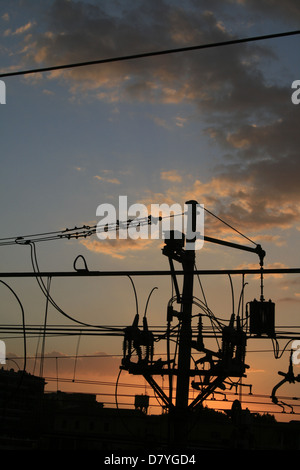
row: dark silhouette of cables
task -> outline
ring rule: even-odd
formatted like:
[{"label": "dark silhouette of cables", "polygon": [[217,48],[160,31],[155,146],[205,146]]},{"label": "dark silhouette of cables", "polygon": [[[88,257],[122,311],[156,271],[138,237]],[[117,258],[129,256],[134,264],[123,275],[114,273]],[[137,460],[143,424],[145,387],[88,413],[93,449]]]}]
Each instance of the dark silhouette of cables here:
[{"label": "dark silhouette of cables", "polygon": [[22,75],[47,72],[57,70],[69,69],[79,67],[104,64],[109,63],[125,61],[158,56],[177,53],[186,52],[204,49],[213,48],[232,45],[264,40],[286,37],[299,34],[300,30],[295,30],[281,33],[277,33],[252,37],[228,40],[226,41],[177,48],[158,51],[147,52],[143,53],[109,58],[90,61],[45,67],[33,69],[10,72],[0,74],[0,78],[12,76]]}]

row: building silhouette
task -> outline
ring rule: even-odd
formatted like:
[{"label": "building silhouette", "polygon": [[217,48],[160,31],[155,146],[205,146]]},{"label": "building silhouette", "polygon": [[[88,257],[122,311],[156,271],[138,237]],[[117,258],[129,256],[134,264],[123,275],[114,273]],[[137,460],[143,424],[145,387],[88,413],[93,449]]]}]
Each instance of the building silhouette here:
[{"label": "building silhouette", "polygon": [[[87,450],[133,452],[161,451],[174,449],[174,439],[177,424],[167,412],[157,415],[148,414],[148,400],[146,395],[136,395],[133,409],[107,408],[102,403],[97,402],[95,394],[57,392],[45,393],[45,379],[21,371],[5,370],[1,368],[0,373],[0,398],[1,428],[0,449],[5,450],[22,450],[26,449],[37,450]],[[188,433],[182,447],[193,451],[218,449],[283,450],[300,450],[300,421],[291,421],[287,423],[277,422],[273,416],[252,414],[249,410],[242,410],[239,400],[235,400],[231,409],[228,413],[218,412],[208,408],[202,408],[186,417]]]}]

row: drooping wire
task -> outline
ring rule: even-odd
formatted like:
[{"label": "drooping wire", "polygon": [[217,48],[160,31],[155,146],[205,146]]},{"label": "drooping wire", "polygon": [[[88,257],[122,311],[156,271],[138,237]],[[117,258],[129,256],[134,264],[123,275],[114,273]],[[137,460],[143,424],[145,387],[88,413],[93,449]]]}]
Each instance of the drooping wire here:
[{"label": "drooping wire", "polygon": [[294,341],[294,338],[289,340],[283,348],[282,347],[281,353],[279,353],[280,349],[279,343],[277,339],[275,338],[270,338],[272,339],[272,343],[274,355],[275,359],[280,359],[286,350],[289,344],[293,341]]},{"label": "drooping wire", "polygon": [[[118,400],[118,392],[119,382],[122,371],[122,370],[120,367],[118,374],[115,384],[115,388],[114,395],[116,408],[118,411],[120,410]],[[124,419],[124,417],[121,413],[120,418],[127,432],[134,436],[136,439],[140,439],[140,435],[136,435],[136,434],[128,425],[128,421]]]},{"label": "drooping wire", "polygon": [[[193,302],[194,304],[196,300],[200,303],[200,307],[211,320],[212,321],[216,322],[220,330],[221,330],[223,326],[220,319],[217,318],[209,307],[208,304],[204,290],[199,274],[197,273],[197,277],[200,287],[203,297],[203,301],[197,297],[195,295],[193,298]],[[196,264],[195,263],[195,268],[197,272],[197,268]]]},{"label": "drooping wire", "polygon": [[248,282],[243,282],[242,288],[241,291],[239,298],[238,308],[237,313],[238,317],[240,314],[241,306],[243,297],[244,295],[244,291],[247,284],[248,286]]},{"label": "drooping wire", "polygon": [[158,287],[156,287],[152,288],[152,289],[147,299],[147,300],[144,313],[144,317],[146,317],[147,311],[148,306],[150,298],[154,290],[158,289]]},{"label": "drooping wire", "polygon": [[40,377],[43,377],[43,372],[44,358],[45,348],[46,334],[47,322],[48,310],[50,290],[51,281],[51,277],[48,277],[47,284],[47,289],[46,304],[45,313],[44,324],[43,333],[42,346],[40,364]]},{"label": "drooping wire", "polygon": [[201,300],[194,297],[193,299],[193,303],[202,309],[207,317],[209,318],[212,330],[215,337],[216,342],[219,348],[219,340],[217,336],[216,328],[220,331],[222,331],[223,327],[223,326],[218,318],[216,318],[212,311],[210,309],[206,309],[206,307]]},{"label": "drooping wire", "polygon": [[[98,325],[93,325],[82,322],[74,318],[62,310],[55,302],[47,289],[41,276],[40,277],[40,272],[38,264],[35,244],[34,242],[25,243],[30,246],[31,250],[31,257],[33,269],[36,275],[36,279],[41,290],[51,304],[57,311],[70,320],[81,325],[89,327],[104,328]],[[111,328],[111,331],[114,331],[114,328]]]},{"label": "drooping wire", "polygon": [[79,346],[82,334],[82,331],[81,331],[79,336],[78,337],[77,345],[76,349],[76,353],[74,367],[73,376],[73,380],[71,381],[75,382],[75,376],[77,364],[78,354],[79,350]]},{"label": "drooping wire", "polygon": [[36,279],[42,291],[46,297],[56,310],[71,320],[77,322],[75,323],[83,324],[86,326],[92,326],[81,322],[73,318],[64,312],[55,302],[52,298],[49,291],[48,290],[39,274],[40,274],[39,267],[38,265],[36,252],[35,243],[31,242],[29,244],[31,248],[31,254],[32,266],[36,275]]},{"label": "drooping wire", "polygon": [[224,325],[222,323],[221,319],[215,316],[215,315],[211,310],[211,309],[206,306],[203,302],[202,300],[195,296],[193,298],[193,304],[194,304],[201,308],[201,310],[206,314],[211,321],[216,323],[220,331],[221,331]]},{"label": "drooping wire", "polygon": [[35,370],[38,356],[39,344],[40,344],[41,334],[40,335],[39,333],[38,338],[36,349],[34,360],[33,372],[33,376],[35,374]]},{"label": "drooping wire", "polygon": [[195,262],[195,269],[197,273],[197,277],[201,291],[203,296],[204,302],[206,306],[207,310],[208,309],[208,305],[205,294],[202,284],[200,277],[197,271],[198,271],[198,270]]},{"label": "drooping wire", "polygon": [[25,314],[24,309],[22,303],[19,298],[15,291],[5,282],[2,280],[0,280],[0,283],[7,287],[13,295],[17,301],[20,307],[21,311],[22,320],[23,334],[24,355],[23,370],[24,373],[26,370],[27,356],[26,331],[25,318]]},{"label": "drooping wire", "polygon": [[129,275],[126,276],[130,279],[132,287],[134,292],[136,307],[136,313],[138,316],[139,312],[138,299],[137,293],[134,282],[131,276]]},{"label": "drooping wire", "polygon": [[115,400],[116,408],[119,409],[118,398],[118,387],[119,381],[122,371],[121,367],[119,370],[119,372],[116,380],[115,387]]},{"label": "drooping wire", "polygon": [[236,313],[235,312],[235,306],[234,291],[232,279],[230,274],[228,274],[228,275],[230,282],[231,289],[232,301],[232,314]]},{"label": "drooping wire", "polygon": [[24,309],[22,303],[19,298],[15,291],[5,282],[1,280],[0,279],[0,283],[7,287],[14,296],[18,303],[20,307],[21,311],[23,330],[23,336],[24,352],[23,369],[19,380],[15,389],[12,389],[10,395],[7,397],[3,407],[2,408],[1,413],[1,417],[4,418],[5,416],[6,410],[9,404],[9,403],[18,392],[21,387],[26,373],[27,359],[27,352],[26,335],[25,314]]}]

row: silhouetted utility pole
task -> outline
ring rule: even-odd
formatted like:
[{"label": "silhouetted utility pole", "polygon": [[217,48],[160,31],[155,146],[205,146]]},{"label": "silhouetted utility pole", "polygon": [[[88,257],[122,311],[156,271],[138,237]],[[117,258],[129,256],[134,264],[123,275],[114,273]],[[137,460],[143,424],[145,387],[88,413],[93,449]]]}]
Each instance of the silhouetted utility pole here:
[{"label": "silhouetted utility pole", "polygon": [[[191,372],[190,368],[192,344],[192,315],[194,274],[195,258],[195,249],[197,226],[197,209],[198,203],[195,201],[189,201],[185,203],[187,207],[187,220],[186,235],[175,232],[171,233],[169,238],[165,240],[165,246],[162,253],[168,257],[172,276],[177,296],[177,301],[181,307],[178,317],[180,324],[180,328],[178,342],[178,359],[176,375],[177,377],[175,407],[170,407],[170,444],[176,447],[184,445],[185,440],[188,432],[189,414],[189,398],[190,380]],[[183,270],[183,287],[181,296],[178,286],[173,261],[181,263]]]},{"label": "silhouetted utility pole", "polygon": [[188,205],[188,228],[190,231],[190,235],[188,230],[186,236],[186,242],[190,248],[181,253],[181,260],[184,272],[183,288],[182,295],[181,324],[179,339],[178,366],[177,377],[176,400],[176,408],[179,410],[186,410],[188,406],[190,373],[191,346],[192,342],[192,329],[191,324],[192,316],[193,294],[194,264],[195,266],[195,251],[194,246],[196,239],[196,221],[197,201],[189,201],[185,203]]},{"label": "silhouetted utility pole", "polygon": [[[176,409],[179,411],[187,410],[188,406],[190,374],[190,366],[192,342],[192,324],[193,289],[195,258],[195,247],[198,235],[197,230],[197,210],[199,206],[197,201],[186,201],[187,213],[186,234],[181,233],[174,231],[170,232],[169,236],[165,240],[165,245],[162,253],[168,257],[170,266],[171,273],[177,296],[177,302],[181,304],[181,310],[179,314],[180,327],[177,374],[176,397]],[[180,295],[175,272],[173,261],[181,263],[184,272],[182,295]]]}]

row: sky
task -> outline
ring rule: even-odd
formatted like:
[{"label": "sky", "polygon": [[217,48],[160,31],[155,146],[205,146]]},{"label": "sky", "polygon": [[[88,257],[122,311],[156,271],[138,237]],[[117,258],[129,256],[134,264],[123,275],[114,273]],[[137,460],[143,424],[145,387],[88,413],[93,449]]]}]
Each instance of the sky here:
[{"label": "sky", "polygon": [[[299,106],[292,102],[292,82],[300,80],[299,35],[294,36],[118,62],[2,78],[6,86],[6,103],[1,105],[1,155],[0,192],[1,238],[55,231],[98,222],[97,209],[100,204],[111,204],[118,208],[119,196],[127,196],[129,204],[183,204],[193,199],[266,250],[265,268],[299,268],[300,193],[299,184],[300,162]],[[0,0],[0,73],[12,72],[172,49],[290,31],[299,30],[300,10],[297,0],[245,0],[181,1],[164,0],[56,1]],[[90,270],[167,270],[169,261],[161,254],[162,240],[101,240],[93,236],[84,239],[48,241],[36,245],[40,271],[72,271],[74,259],[82,254]],[[51,293],[61,308],[80,321],[95,325],[130,325],[135,313],[135,300],[129,278],[52,278]],[[79,345],[77,337],[47,338],[44,356],[65,358],[70,368],[59,367],[64,375],[74,373],[74,355],[102,355],[99,360],[78,360],[77,374],[94,381],[106,376],[112,383],[116,380],[122,347],[122,338],[81,336]],[[288,371],[289,349],[276,361],[270,340],[249,341],[247,359],[250,365],[246,381],[253,383],[256,392],[269,396],[273,386],[279,381],[278,370]],[[265,276],[265,297],[276,303],[276,326],[299,326],[300,275]],[[167,304],[172,294],[170,278],[137,277],[135,281],[141,312],[145,307],[149,293],[157,286],[149,304],[148,321],[150,325],[165,325]],[[204,242],[196,257],[197,269],[258,268],[257,255]],[[22,299],[27,325],[42,325],[45,317],[45,298],[34,278],[4,279]],[[201,276],[210,309],[218,316],[229,319],[232,310],[230,284],[225,276]],[[32,272],[29,246],[0,246],[1,272]],[[249,241],[206,212],[205,234],[249,245]],[[19,308],[9,289],[1,285],[2,324],[20,324]],[[250,275],[245,292],[247,302],[259,297],[259,279]],[[4,338],[11,357],[22,357],[23,339]],[[48,323],[74,325],[51,307],[48,313]],[[28,338],[28,356],[36,355],[39,338]],[[284,392],[288,397],[299,394],[299,384],[285,385]],[[241,277],[234,277],[235,299],[240,297]],[[195,284],[195,295],[202,296],[200,286]],[[58,374],[53,362],[48,373]],[[123,375],[122,380],[134,380]]]}]

